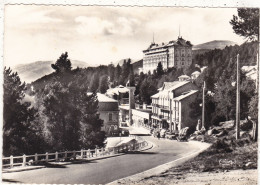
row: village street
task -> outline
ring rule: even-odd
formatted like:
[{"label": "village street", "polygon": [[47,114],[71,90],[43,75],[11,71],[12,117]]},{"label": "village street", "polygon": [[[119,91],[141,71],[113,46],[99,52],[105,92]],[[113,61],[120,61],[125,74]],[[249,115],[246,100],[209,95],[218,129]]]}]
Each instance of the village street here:
[{"label": "village street", "polygon": [[[153,148],[139,153],[126,154],[121,156],[98,160],[91,161],[87,163],[66,165],[58,167],[57,166],[39,169],[28,171],[8,173],[3,173],[3,181],[26,183],[42,183],[53,184],[51,183],[60,184],[105,184],[121,178],[136,174],[155,167],[162,164],[175,160],[194,152],[198,151],[200,147],[192,145],[193,144],[189,142],[179,142],[170,140],[162,139],[158,140],[152,136],[141,136],[146,140],[151,142],[154,144]],[[130,130],[130,133],[141,134],[135,131]]]}]

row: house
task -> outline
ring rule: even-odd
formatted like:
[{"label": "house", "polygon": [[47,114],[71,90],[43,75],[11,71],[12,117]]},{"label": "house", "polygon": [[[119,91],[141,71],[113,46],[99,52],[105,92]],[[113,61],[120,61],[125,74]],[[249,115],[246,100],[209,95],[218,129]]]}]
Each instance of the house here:
[{"label": "house", "polygon": [[189,76],[185,75],[182,75],[178,77],[179,81],[189,81],[191,78]]},{"label": "house", "polygon": [[194,80],[198,78],[201,73],[198,71],[196,71],[191,74],[191,79]]},{"label": "house", "polygon": [[244,66],[240,69],[246,73],[246,77],[252,80],[256,81],[257,77],[257,66]]},{"label": "house", "polygon": [[98,104],[98,110],[99,118],[103,120],[103,125],[102,130],[108,133],[112,131],[120,129],[119,128],[119,116],[118,101],[106,96],[106,95],[98,93],[97,92]]}]

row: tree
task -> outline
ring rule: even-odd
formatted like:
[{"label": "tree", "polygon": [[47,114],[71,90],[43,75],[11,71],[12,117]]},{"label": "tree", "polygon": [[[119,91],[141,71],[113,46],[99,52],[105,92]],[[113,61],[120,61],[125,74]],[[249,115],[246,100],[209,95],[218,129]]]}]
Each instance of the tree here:
[{"label": "tree", "polygon": [[29,102],[24,102],[25,93],[26,89],[25,83],[21,83],[20,79],[17,73],[13,73],[11,69],[4,68],[4,83],[3,87],[4,91],[4,100],[3,123],[3,153],[5,156],[14,155],[31,154],[35,152],[40,152],[40,148],[42,147],[43,140],[42,142],[40,133],[37,133],[37,128],[34,124],[34,120],[37,116],[37,110],[34,109]]},{"label": "tree", "polygon": [[101,127],[103,126],[103,120],[101,120],[97,114],[98,108],[98,102],[97,97],[95,93],[86,96],[83,92],[83,94],[81,104],[83,115],[81,122],[81,129],[80,134],[81,148],[93,148],[97,146],[101,146],[100,147],[104,146],[105,135],[105,131],[101,131]]},{"label": "tree", "polygon": [[135,86],[135,78],[133,70],[133,68],[131,65],[130,69],[129,78],[128,76],[129,80],[129,86]]},{"label": "tree", "polygon": [[161,63],[162,62],[159,62],[157,68],[157,70],[156,71],[158,76],[159,76],[163,75],[164,71],[163,72],[163,67]]},{"label": "tree", "polygon": [[101,131],[103,121],[99,119],[97,112],[98,108],[98,104],[97,97],[95,93],[88,94],[87,90],[84,86],[80,86],[72,82],[67,84],[63,84],[59,82],[55,82],[45,87],[43,94],[43,101],[44,111],[43,111],[47,118],[46,131],[50,134],[46,138],[51,148],[58,151],[71,150],[78,150],[84,147],[88,147],[103,146],[103,143],[105,136],[104,132]]},{"label": "tree", "polygon": [[256,92],[251,99],[249,103],[249,114],[252,118],[253,120],[257,121],[258,117],[258,95]]},{"label": "tree", "polygon": [[112,64],[108,65],[108,74],[110,78],[111,83],[113,80],[114,82],[115,74],[115,68],[113,64],[111,63]]},{"label": "tree", "polygon": [[46,127],[49,134],[47,137],[48,142],[51,147],[56,150],[74,150],[79,149],[79,141],[80,119],[80,115],[81,117],[80,111],[76,108],[79,104],[77,101],[79,97],[79,94],[74,94],[71,92],[71,86],[66,85],[59,82],[53,82],[45,87],[43,94],[43,99],[44,113],[47,117],[47,123]]},{"label": "tree", "polygon": [[124,62],[122,67],[121,76],[120,74],[119,84],[124,85],[125,85],[128,80],[129,72],[130,74],[131,64],[131,59],[128,59],[128,61],[124,60]]},{"label": "tree", "polygon": [[253,140],[256,141],[257,141],[258,129],[258,123],[257,125],[258,117],[258,105],[259,101],[258,100],[258,93],[255,93],[253,97],[251,99],[249,103],[249,116],[250,116],[253,123]]},{"label": "tree", "polygon": [[238,16],[233,15],[233,19],[230,22],[235,33],[249,39],[250,40],[254,40],[258,39],[259,41],[259,9],[257,8],[238,8]]},{"label": "tree", "polygon": [[66,72],[71,71],[71,62],[69,58],[68,60],[68,54],[66,51],[65,53],[60,56],[60,57],[56,62],[56,63],[51,65],[51,66],[57,73],[62,72]]},{"label": "tree", "polygon": [[99,81],[99,92],[103,94],[105,94],[108,88],[108,77],[105,75],[101,77]]},{"label": "tree", "polygon": [[99,84],[99,77],[97,73],[94,73],[94,74],[91,78],[89,86],[89,92],[96,92],[98,90]]},{"label": "tree", "polygon": [[139,94],[141,102],[143,103],[150,104],[151,102],[151,96],[157,93],[157,89],[155,85],[156,85],[153,80],[149,79],[151,78],[146,78],[142,83],[140,89],[140,94]]},{"label": "tree", "polygon": [[117,85],[118,85],[121,72],[121,68],[119,64],[116,66],[114,77],[114,79]]}]

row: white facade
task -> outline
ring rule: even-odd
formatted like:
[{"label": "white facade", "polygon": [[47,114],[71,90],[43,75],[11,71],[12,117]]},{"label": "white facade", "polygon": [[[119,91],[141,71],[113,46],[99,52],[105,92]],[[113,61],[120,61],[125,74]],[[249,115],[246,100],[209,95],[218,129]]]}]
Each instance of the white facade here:
[{"label": "white facade", "polygon": [[174,82],[165,82],[163,86],[159,92],[151,97],[152,99],[152,121],[153,125],[155,125],[160,128],[168,128],[171,130],[179,130],[185,126],[192,126],[193,122],[189,117],[189,113],[190,109],[189,104],[195,100],[198,91],[196,86],[192,82],[188,81],[176,81]]},{"label": "white facade", "polygon": [[162,65],[164,70],[172,67],[181,68],[186,68],[190,66],[192,62],[192,44],[188,41],[184,40],[180,36],[177,41],[170,41],[169,43],[165,44],[163,43],[159,45],[159,44],[152,43],[149,47],[148,49],[143,51],[144,55],[143,60],[143,73],[148,73],[150,70],[151,74],[157,67],[160,61]]}]

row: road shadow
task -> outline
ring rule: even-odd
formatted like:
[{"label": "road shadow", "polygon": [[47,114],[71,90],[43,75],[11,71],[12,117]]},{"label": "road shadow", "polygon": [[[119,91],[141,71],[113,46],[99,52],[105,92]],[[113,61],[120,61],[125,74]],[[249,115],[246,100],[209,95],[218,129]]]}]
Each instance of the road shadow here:
[{"label": "road shadow", "polygon": [[22,182],[11,179],[2,179],[3,182],[14,183],[22,183]]},{"label": "road shadow", "polygon": [[60,162],[62,163],[56,162],[58,163],[54,162],[49,163],[41,164],[47,168],[67,168],[68,165],[76,164],[80,164],[93,163],[98,163],[93,160],[85,160],[77,159],[77,160],[65,162]]},{"label": "road shadow", "polygon": [[157,154],[157,152],[149,152],[135,151],[129,151],[125,153],[128,154],[143,154],[150,155]]},{"label": "road shadow", "polygon": [[151,134],[129,134],[132,136],[151,136]]}]

